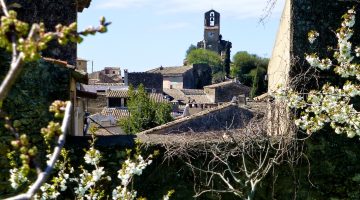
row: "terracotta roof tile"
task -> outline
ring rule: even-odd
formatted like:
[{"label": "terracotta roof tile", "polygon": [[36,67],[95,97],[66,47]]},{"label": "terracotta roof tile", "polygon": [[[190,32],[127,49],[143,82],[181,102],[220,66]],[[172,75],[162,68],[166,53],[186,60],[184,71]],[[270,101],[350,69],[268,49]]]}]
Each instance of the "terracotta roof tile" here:
[{"label": "terracotta roof tile", "polygon": [[205,94],[204,90],[198,89],[182,89],[181,91],[186,95],[205,95]]},{"label": "terracotta roof tile", "polygon": [[217,107],[211,108],[198,113],[194,114],[190,116],[180,118],[162,125],[146,130],[139,133],[137,134],[150,134],[159,130],[174,126],[178,124],[182,123],[186,121],[189,121],[202,116],[207,115],[211,113],[216,112],[223,109],[233,106],[238,106],[232,103],[227,103]]},{"label": "terracotta roof tile", "polygon": [[164,93],[170,96],[176,100],[180,101],[184,101],[184,103],[189,103],[206,104],[213,103],[208,97],[203,90],[193,89],[181,89],[183,90],[175,89],[164,89]]},{"label": "terracotta roof tile", "polygon": [[150,93],[149,98],[150,96],[150,99],[158,103],[165,103],[169,102],[169,100],[164,98],[164,95],[160,93]]},{"label": "terracotta roof tile", "polygon": [[[127,90],[110,90],[106,91],[106,97],[115,98],[127,98],[129,97],[128,92]],[[149,98],[154,101],[158,103],[164,103],[169,102],[169,100],[164,98],[164,95],[161,93],[149,93]]]},{"label": "terracotta roof tile", "polygon": [[130,115],[129,111],[126,109],[110,108],[103,108],[103,110],[101,112],[102,115],[108,116],[112,115],[114,118],[118,120],[118,119],[125,118],[129,117]]},{"label": "terracotta roof tile", "polygon": [[128,91],[126,90],[107,90],[106,93],[106,97],[112,97],[125,98],[129,97],[128,95]]},{"label": "terracotta roof tile", "polygon": [[230,84],[237,83],[232,80],[228,80],[230,81],[227,81],[219,83],[206,86],[203,87],[206,88],[213,88],[225,86]]},{"label": "terracotta roof tile", "polygon": [[155,73],[160,73],[164,76],[179,76],[183,74],[189,70],[193,68],[193,66],[189,65],[191,66],[185,66],[167,67],[159,67],[148,71],[146,72]]}]

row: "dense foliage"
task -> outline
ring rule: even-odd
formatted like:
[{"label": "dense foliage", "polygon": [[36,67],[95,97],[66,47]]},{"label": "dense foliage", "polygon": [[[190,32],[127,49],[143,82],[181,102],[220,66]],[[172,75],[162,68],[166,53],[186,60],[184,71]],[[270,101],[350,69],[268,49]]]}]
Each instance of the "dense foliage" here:
[{"label": "dense foliage", "polygon": [[126,133],[130,133],[134,134],[153,127],[163,124],[172,120],[171,112],[172,110],[171,104],[167,103],[158,103],[151,100],[143,85],[141,85],[135,90],[131,85],[129,88],[129,94],[128,109],[130,113],[130,117],[120,120],[119,124]]},{"label": "dense foliage", "polygon": [[223,81],[225,77],[225,74],[224,65],[220,55],[219,55],[215,52],[209,50],[203,49],[192,49],[187,55],[186,59],[189,64],[207,64],[211,67],[212,73],[213,79],[212,77],[212,82],[215,83]]},{"label": "dense foliage", "polygon": [[267,91],[267,82],[265,79],[267,72],[267,68],[269,59],[265,58],[262,58],[258,56],[253,54],[249,54],[249,53],[245,51],[241,51],[236,53],[233,57],[233,62],[231,66],[231,75],[239,79],[241,83],[247,86],[252,87],[251,94],[252,97],[259,95]]}]

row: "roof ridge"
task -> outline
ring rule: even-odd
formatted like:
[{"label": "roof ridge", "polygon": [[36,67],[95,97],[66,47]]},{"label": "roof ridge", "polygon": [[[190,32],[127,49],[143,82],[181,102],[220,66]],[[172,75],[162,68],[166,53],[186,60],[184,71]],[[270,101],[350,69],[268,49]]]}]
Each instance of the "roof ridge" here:
[{"label": "roof ridge", "polygon": [[150,134],[155,131],[170,127],[178,124],[182,122],[197,118],[214,112],[224,109],[231,106],[235,106],[238,104],[232,103],[231,102],[219,106],[202,111],[194,114],[190,116],[180,118],[170,122],[164,124],[150,129],[145,130],[137,134]]}]

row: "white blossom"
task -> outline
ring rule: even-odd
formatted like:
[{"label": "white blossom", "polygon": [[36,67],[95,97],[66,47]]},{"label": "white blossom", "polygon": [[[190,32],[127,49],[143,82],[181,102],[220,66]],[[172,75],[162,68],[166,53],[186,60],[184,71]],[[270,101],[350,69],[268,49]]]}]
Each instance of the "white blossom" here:
[{"label": "white blossom", "polygon": [[20,171],[18,168],[12,168],[14,169],[10,169],[10,177],[9,182],[10,180],[11,186],[12,188],[16,189],[21,185],[27,182],[28,180],[26,176],[24,176],[24,174],[21,169]]}]

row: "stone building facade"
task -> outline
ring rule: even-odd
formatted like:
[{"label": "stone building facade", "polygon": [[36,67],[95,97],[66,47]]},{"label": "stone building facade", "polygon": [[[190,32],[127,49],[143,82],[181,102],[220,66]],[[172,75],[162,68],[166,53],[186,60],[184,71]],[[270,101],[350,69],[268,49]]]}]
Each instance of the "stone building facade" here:
[{"label": "stone building facade", "polygon": [[[287,0],[282,15],[274,47],[268,68],[268,92],[273,92],[280,86],[289,86],[304,91],[316,88],[329,81],[339,84],[343,81],[336,76],[332,70],[317,72],[311,68],[305,59],[305,54],[317,53],[320,58],[328,57],[333,58],[333,52],[329,47],[336,48],[337,40],[334,31],[338,29],[341,25],[341,17],[350,8],[355,7],[356,11],[360,11],[358,1],[346,1],[338,0],[334,1],[316,0]],[[288,122],[290,117],[290,113],[287,107],[281,102],[275,102],[275,105],[269,108],[269,134],[284,134],[289,133],[291,127]],[[308,32],[315,29],[320,35],[311,46],[308,39]],[[351,40],[356,45],[360,44],[360,35],[355,33]],[[360,23],[356,23],[354,27],[355,32],[360,30]],[[299,75],[307,71],[307,76],[299,76]]]},{"label": "stone building facade", "polygon": [[149,73],[160,74],[163,76],[163,88],[170,89],[174,88],[175,89],[201,89],[205,86],[211,84],[211,69],[208,65],[204,64],[194,64],[186,66],[168,67],[161,67],[153,69],[148,71]]},{"label": "stone building facade", "polygon": [[[52,31],[55,30],[55,26],[60,23],[64,25],[68,25],[72,23],[77,21],[77,12],[82,12],[84,8],[89,7],[91,0],[69,0],[63,1],[41,0],[34,1],[20,0],[15,0],[10,3],[17,3],[21,6],[15,9],[18,14],[18,18],[29,23],[33,23],[44,22],[45,26],[48,31]],[[47,50],[43,52],[43,56],[61,60],[66,61],[70,64],[76,66],[77,51],[77,47],[75,43],[69,43],[64,46],[59,45],[55,42],[52,42]]]},{"label": "stone building facade", "polygon": [[229,75],[230,73],[230,61],[231,63],[230,57],[232,45],[231,41],[227,41],[222,39],[222,35],[220,33],[220,13],[214,10],[210,10],[204,14],[204,33],[203,40],[199,42],[198,41],[197,48],[207,49],[218,53],[222,58],[224,63],[225,69],[226,74]]},{"label": "stone building facade", "polygon": [[207,86],[204,87],[204,92],[213,103],[221,103],[228,102],[232,101],[233,97],[238,97],[241,95],[248,98],[251,88],[231,79],[230,81],[227,81],[220,83]]},{"label": "stone building facade", "polygon": [[81,58],[77,58],[76,63],[76,67],[77,69],[82,71],[86,73],[87,73],[87,62],[89,61]]},{"label": "stone building facade", "polygon": [[163,76],[162,74],[158,74],[143,72],[130,72],[125,71],[124,74],[124,81],[125,85],[131,85],[136,88],[141,84],[145,87],[146,90],[153,92],[162,92],[163,86]]},{"label": "stone building facade", "polygon": [[[336,47],[337,41],[334,31],[340,27],[341,23],[341,17],[346,11],[354,6],[358,13],[360,10],[358,1],[344,1],[338,0],[334,1],[314,0],[287,0],[283,11],[280,24],[268,69],[268,74],[269,82],[268,87],[269,91],[274,91],[280,85],[286,85],[290,83],[292,78],[305,71],[309,68],[309,64],[305,60],[305,53],[317,53],[319,57],[328,57],[332,58],[333,52],[329,51],[328,47]],[[314,43],[310,45],[307,35],[310,30],[316,30],[320,35]],[[308,76],[306,80],[302,80],[300,86],[306,88],[310,88],[314,87],[315,80]],[[320,74],[320,84],[326,78],[327,80],[334,75],[331,70],[324,73]],[[356,45],[360,44],[360,35],[355,33],[351,40]],[[356,23],[353,30],[360,31],[360,23]]]}]

